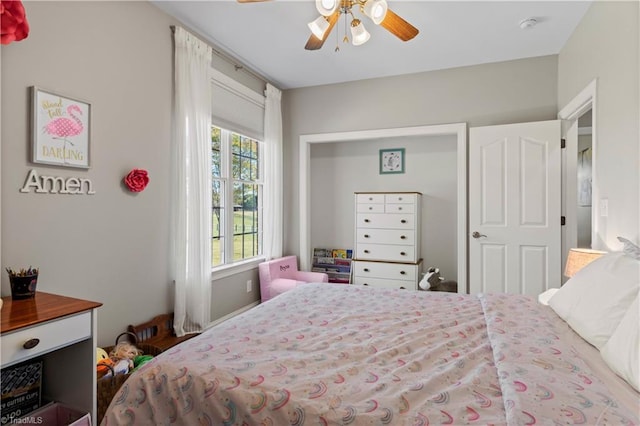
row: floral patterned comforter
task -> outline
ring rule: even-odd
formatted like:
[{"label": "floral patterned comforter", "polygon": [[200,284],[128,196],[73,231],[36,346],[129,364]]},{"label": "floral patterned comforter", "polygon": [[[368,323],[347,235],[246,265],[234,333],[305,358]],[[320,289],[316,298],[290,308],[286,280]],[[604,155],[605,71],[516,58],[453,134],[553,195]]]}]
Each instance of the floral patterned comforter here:
[{"label": "floral patterned comforter", "polygon": [[559,340],[567,325],[548,309],[527,296],[503,295],[467,295],[372,288],[352,285],[308,284],[283,294],[161,354],[130,377],[113,399],[102,425],[156,425],[169,424],[200,425],[320,425],[535,424],[639,424],[638,414],[624,410],[609,394],[606,386],[588,370],[577,349]]}]

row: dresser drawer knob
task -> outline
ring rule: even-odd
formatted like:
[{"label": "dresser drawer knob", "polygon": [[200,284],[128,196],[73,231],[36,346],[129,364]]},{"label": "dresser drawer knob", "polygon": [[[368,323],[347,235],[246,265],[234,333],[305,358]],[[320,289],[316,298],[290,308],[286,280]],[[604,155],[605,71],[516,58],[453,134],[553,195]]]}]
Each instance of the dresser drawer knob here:
[{"label": "dresser drawer knob", "polygon": [[364,268],[364,272],[369,272],[370,270],[368,268]]},{"label": "dresser drawer knob", "polygon": [[367,254],[371,252],[370,251],[365,249],[364,252],[365,253]]},{"label": "dresser drawer knob", "polygon": [[368,219],[364,219],[365,224],[366,223],[369,223],[371,221]]},{"label": "dresser drawer knob", "polygon": [[401,222],[403,224],[407,223],[408,222],[404,219],[402,219]]},{"label": "dresser drawer knob", "polygon": [[400,271],[401,276],[402,275],[405,275],[407,273],[404,271]]},{"label": "dresser drawer knob", "polygon": [[28,340],[23,344],[23,348],[28,350],[31,349],[32,349],[38,345],[40,341],[38,338],[33,338]]},{"label": "dresser drawer knob", "polygon": [[370,284],[366,283],[363,283],[364,286],[368,286]]},{"label": "dresser drawer knob", "polygon": [[398,207],[398,210],[402,210],[402,207]]},{"label": "dresser drawer knob", "polygon": [[406,256],[406,252],[401,252],[399,253],[403,256]]},{"label": "dresser drawer knob", "polygon": [[373,199],[373,197],[369,197],[369,200],[372,201]]},{"label": "dresser drawer knob", "polygon": [[402,197],[398,197],[398,200],[401,201],[404,199]]},{"label": "dresser drawer knob", "polygon": [[367,233],[366,235],[365,233],[364,238],[370,238],[370,237]]},{"label": "dresser drawer knob", "polygon": [[403,235],[399,238],[402,239],[403,239],[403,240],[407,238],[405,235]]},{"label": "dresser drawer knob", "polygon": [[406,287],[402,286],[401,285],[400,289],[406,289]]},{"label": "dresser drawer knob", "polygon": [[370,206],[369,209],[370,210],[374,209]]}]

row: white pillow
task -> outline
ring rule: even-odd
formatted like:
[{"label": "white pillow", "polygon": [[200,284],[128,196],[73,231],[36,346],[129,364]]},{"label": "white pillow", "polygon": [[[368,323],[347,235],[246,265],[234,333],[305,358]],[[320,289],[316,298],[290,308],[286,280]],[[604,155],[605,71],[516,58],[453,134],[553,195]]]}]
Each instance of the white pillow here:
[{"label": "white pillow", "polygon": [[538,295],[538,302],[543,305],[549,305],[549,301],[554,294],[558,291],[559,291],[559,288],[552,288]]},{"label": "white pillow", "polygon": [[640,287],[640,261],[627,256],[623,253],[610,253],[602,256],[581,269],[554,294],[549,301],[549,306],[579,334],[587,341],[599,349],[605,345],[614,332],[631,304],[638,294]]},{"label": "white pillow", "polygon": [[610,368],[637,390],[640,392],[640,297],[639,295],[629,308],[622,320],[609,340],[601,349],[601,353],[603,358]]},{"label": "white pillow", "polygon": [[636,259],[640,259],[640,247],[634,244],[629,240],[625,238],[621,237],[617,237],[618,240],[624,244],[623,251],[626,255],[630,256]]}]

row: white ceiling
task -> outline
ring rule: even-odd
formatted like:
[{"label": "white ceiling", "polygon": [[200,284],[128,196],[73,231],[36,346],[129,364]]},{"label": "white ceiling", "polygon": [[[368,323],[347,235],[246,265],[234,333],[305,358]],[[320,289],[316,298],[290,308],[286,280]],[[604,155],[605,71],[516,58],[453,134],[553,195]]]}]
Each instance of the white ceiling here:
[{"label": "white ceiling", "polygon": [[[389,8],[421,31],[412,41],[403,42],[383,28],[375,25],[365,16],[354,10],[371,34],[371,40],[359,47],[341,42],[346,28],[342,17],[321,49],[316,51],[306,51],[304,46],[310,34],[307,23],[319,16],[313,0],[284,1],[280,0],[240,4],[233,0],[183,1],[151,0],[155,5],[201,34],[220,49],[263,76],[279,88],[286,89],[419,72],[554,54],[558,54],[590,5],[590,1],[462,1],[388,0]],[[518,24],[526,18],[534,18],[539,22],[535,27],[523,30]],[[338,53],[334,51],[337,44],[341,47]]]}]

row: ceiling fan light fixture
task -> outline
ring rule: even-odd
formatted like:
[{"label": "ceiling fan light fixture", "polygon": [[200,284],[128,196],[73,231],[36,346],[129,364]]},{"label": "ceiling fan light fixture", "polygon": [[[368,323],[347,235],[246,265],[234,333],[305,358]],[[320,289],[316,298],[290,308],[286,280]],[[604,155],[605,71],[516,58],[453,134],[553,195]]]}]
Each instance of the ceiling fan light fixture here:
[{"label": "ceiling fan light fixture", "polygon": [[324,16],[329,16],[333,14],[337,9],[339,4],[339,0],[316,0],[316,7],[319,13]]},{"label": "ceiling fan light fixture", "polygon": [[370,37],[370,33],[367,31],[362,23],[359,19],[353,19],[351,23],[352,44],[356,46],[362,45],[368,41]]},{"label": "ceiling fan light fixture", "polygon": [[388,10],[388,6],[386,0],[367,0],[363,8],[364,13],[378,26],[384,19]]},{"label": "ceiling fan light fixture", "polygon": [[319,16],[317,19],[309,23],[308,22],[308,26],[311,31],[318,39],[322,40],[326,32],[329,27],[329,23],[324,16]]}]

